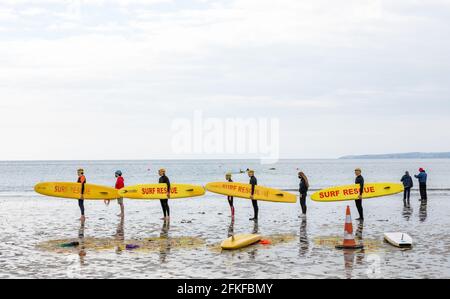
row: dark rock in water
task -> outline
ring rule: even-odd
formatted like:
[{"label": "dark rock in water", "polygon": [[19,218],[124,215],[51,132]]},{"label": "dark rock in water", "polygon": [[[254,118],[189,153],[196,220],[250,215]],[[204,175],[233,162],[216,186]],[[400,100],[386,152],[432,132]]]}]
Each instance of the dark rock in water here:
[{"label": "dark rock in water", "polygon": [[69,243],[61,244],[60,247],[63,248],[77,247],[81,244],[78,242],[73,242]]},{"label": "dark rock in water", "polygon": [[126,247],[127,250],[132,250],[140,248],[140,247],[139,245],[127,244]]}]

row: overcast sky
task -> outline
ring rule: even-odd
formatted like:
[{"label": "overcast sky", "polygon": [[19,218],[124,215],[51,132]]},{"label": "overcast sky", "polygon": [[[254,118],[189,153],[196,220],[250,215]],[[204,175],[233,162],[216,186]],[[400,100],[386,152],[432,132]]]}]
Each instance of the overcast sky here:
[{"label": "overcast sky", "polygon": [[192,118],[195,111],[202,111],[205,117],[247,117],[278,118],[281,124],[280,149],[282,158],[332,158],[350,154],[382,153],[420,151],[450,151],[450,0],[155,0],[0,0],[0,125],[1,135],[0,160],[19,159],[134,159],[171,158],[172,121],[181,118]]}]

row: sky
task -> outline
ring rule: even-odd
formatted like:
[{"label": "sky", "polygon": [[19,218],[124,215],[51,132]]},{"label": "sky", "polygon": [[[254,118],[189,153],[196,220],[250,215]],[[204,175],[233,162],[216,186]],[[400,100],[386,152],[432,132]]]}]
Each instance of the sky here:
[{"label": "sky", "polygon": [[[450,151],[450,0],[144,0],[0,0],[0,129],[1,135],[0,160],[68,160],[194,158],[199,156],[175,151],[173,141],[178,129],[172,125],[182,119],[193,120],[200,113],[206,119],[258,119],[279,121],[279,134],[273,138],[278,144],[280,158],[333,158],[353,154]],[[236,158],[233,154],[214,155],[204,152],[201,157]]]}]

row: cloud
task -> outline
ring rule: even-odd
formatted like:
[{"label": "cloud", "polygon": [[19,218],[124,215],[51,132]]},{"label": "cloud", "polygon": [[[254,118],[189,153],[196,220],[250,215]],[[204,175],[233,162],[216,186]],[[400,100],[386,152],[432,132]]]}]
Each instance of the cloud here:
[{"label": "cloud", "polygon": [[[0,0],[0,89],[2,94],[0,123],[10,138],[18,135],[35,140],[37,131],[46,130],[70,143],[66,130],[73,134],[80,130],[86,133],[86,139],[95,144],[97,136],[114,137],[110,126],[117,120],[122,120],[121,129],[126,134],[149,134],[162,135],[162,141],[170,145],[169,132],[157,125],[188,115],[200,108],[206,115],[243,117],[248,114],[279,117],[286,123],[283,142],[288,153],[299,152],[299,146],[295,141],[305,138],[316,147],[302,145],[306,156],[331,156],[334,149],[339,155],[353,153],[354,147],[345,142],[327,150],[322,139],[329,135],[345,136],[361,124],[387,149],[395,147],[391,139],[384,141],[379,133],[411,125],[416,132],[426,133],[415,123],[418,117],[428,120],[429,148],[450,146],[448,132],[434,133],[449,122],[442,116],[449,113],[450,42],[446,37],[450,34],[448,1],[364,0],[334,1],[278,0],[190,1],[98,0],[94,1],[24,0]],[[23,145],[19,142],[0,149],[1,157],[20,156]],[[148,153],[157,154],[161,149],[148,147],[143,141],[141,157]],[[418,142],[411,133],[410,140],[402,141],[404,148],[417,146]],[[58,155],[75,158],[69,148],[59,148]],[[358,152],[371,149],[376,143],[359,144]],[[98,158],[98,152],[90,156],[86,149],[84,158]],[[113,150],[110,155],[127,156],[126,152],[117,153]],[[298,132],[306,123],[309,129]]]}]

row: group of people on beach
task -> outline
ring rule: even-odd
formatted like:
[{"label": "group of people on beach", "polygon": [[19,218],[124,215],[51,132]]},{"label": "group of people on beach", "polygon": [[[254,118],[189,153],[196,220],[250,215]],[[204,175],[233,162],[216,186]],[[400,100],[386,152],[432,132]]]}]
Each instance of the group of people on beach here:
[{"label": "group of people on beach", "polygon": [[[355,168],[355,174],[356,178],[355,180],[355,184],[360,186],[359,196],[357,200],[355,200],[356,207],[358,211],[359,218],[355,220],[363,222],[364,220],[363,198],[365,181],[360,168]],[[299,172],[300,186],[299,190],[300,194],[300,204],[302,208],[302,217],[306,216],[307,210],[306,201],[308,192],[310,185],[307,176],[303,172]],[[405,207],[410,207],[410,202],[411,190],[414,185],[413,180],[408,171],[406,171],[404,176],[400,179],[404,186],[404,203]],[[415,175],[415,177],[419,182],[419,187],[421,199],[420,200],[426,204],[427,198],[427,182],[428,176],[426,172],[423,168],[419,168],[419,174]]]},{"label": "group of people on beach", "polygon": [[[411,190],[414,186],[413,179],[408,171],[406,171],[404,176],[402,177],[401,182],[403,183],[404,187],[404,203],[405,207],[409,207],[410,206],[410,202]],[[419,188],[421,200],[426,202],[428,198],[427,193],[427,183],[428,175],[424,169],[420,167],[419,172],[419,174],[414,177],[419,180]]]},{"label": "group of people on beach", "polygon": [[[159,184],[167,184],[167,199],[160,199],[163,215],[162,221],[170,221],[170,211],[169,202],[171,191],[171,186],[170,179],[167,177],[165,168],[158,171],[159,177]],[[306,202],[310,185],[308,178],[305,173],[301,171],[297,174],[300,181],[299,188],[300,202],[302,213],[302,217],[305,217],[307,213],[307,206]],[[355,202],[359,217],[357,221],[364,221],[363,197],[365,181],[360,167],[355,170],[355,184],[360,186],[360,190],[358,198]],[[246,169],[250,179],[251,191],[250,197],[255,215],[249,220],[254,221],[258,221],[259,212],[258,201],[254,199],[255,192],[258,182],[254,170]],[[79,206],[81,213],[80,221],[85,222],[85,211],[84,202],[85,186],[87,182],[84,169],[79,169],[77,182],[81,184],[81,195],[79,201]],[[410,202],[411,190],[414,186],[413,179],[407,170],[401,180],[404,186],[404,203],[405,207],[410,207]],[[424,169],[420,167],[419,172],[415,177],[419,182],[419,186],[421,201],[427,201],[427,183],[428,175]],[[125,187],[125,182],[122,171],[118,170],[115,173],[116,181],[115,188],[119,190]],[[231,211],[233,219],[235,214],[234,199],[232,196],[228,196],[227,198]],[[118,202],[121,211],[120,216],[124,218],[125,212],[123,198],[118,198]],[[226,181],[233,182],[232,173],[226,173]],[[108,200],[104,203],[109,205],[110,201]]]}]

